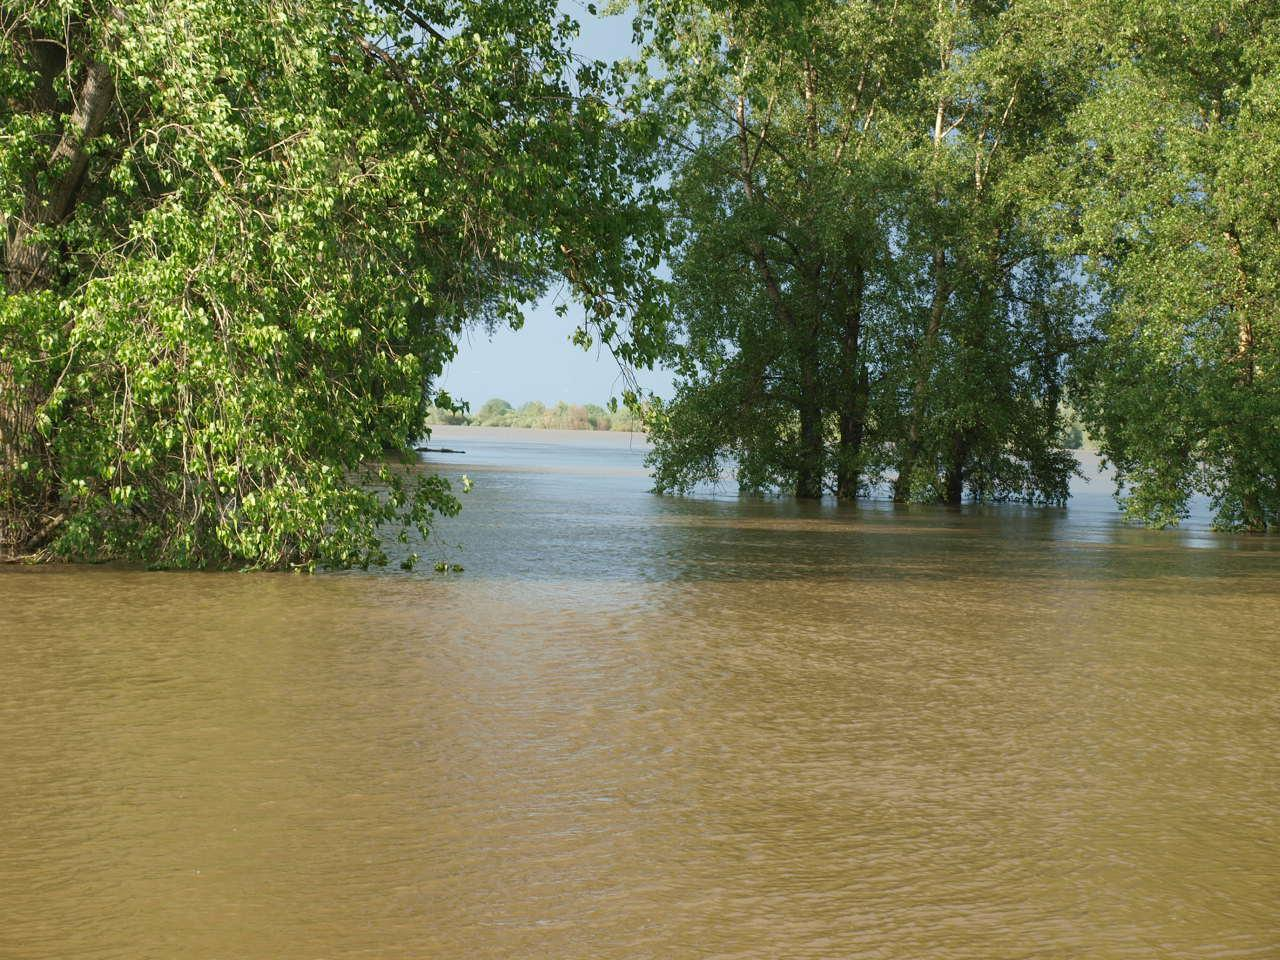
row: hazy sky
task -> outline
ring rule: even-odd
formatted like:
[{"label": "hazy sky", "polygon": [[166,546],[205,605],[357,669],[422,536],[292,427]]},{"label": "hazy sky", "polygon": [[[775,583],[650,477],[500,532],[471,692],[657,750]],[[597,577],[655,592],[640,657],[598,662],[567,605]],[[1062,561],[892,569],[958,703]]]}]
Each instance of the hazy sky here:
[{"label": "hazy sky", "polygon": [[[521,331],[499,330],[491,338],[481,331],[472,331],[461,344],[457,358],[447,367],[439,383],[456,399],[468,400],[474,410],[487,399],[497,396],[517,404],[530,400],[601,403],[625,389],[616,363],[607,350],[585,352],[568,341],[581,318],[581,310],[572,304],[568,316],[559,319],[552,310],[558,299],[554,290],[547,299],[528,310]],[[582,56],[610,60],[631,54],[631,13],[610,17],[592,16],[580,0],[561,0],[560,7],[583,25],[577,48]],[[671,378],[665,371],[641,372],[639,378],[642,386],[670,395]],[[567,289],[561,289],[558,298],[569,300]]]}]

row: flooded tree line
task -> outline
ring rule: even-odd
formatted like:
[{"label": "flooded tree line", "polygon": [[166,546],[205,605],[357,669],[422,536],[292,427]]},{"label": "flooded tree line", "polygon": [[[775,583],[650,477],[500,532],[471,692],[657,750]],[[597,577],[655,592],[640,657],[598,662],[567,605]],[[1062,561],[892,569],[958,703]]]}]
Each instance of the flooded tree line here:
[{"label": "flooded tree line", "polygon": [[411,450],[431,410],[455,406],[432,386],[468,325],[520,325],[523,307],[562,284],[585,310],[579,345],[606,344],[624,366],[673,365],[680,378],[670,401],[625,395],[654,438],[657,489],[683,490],[733,464],[743,488],[850,498],[887,483],[898,500],[1016,499],[1061,503],[1074,462],[1065,448],[1064,416],[1074,410],[1117,472],[1131,516],[1158,525],[1178,520],[1192,494],[1210,495],[1222,526],[1261,531],[1280,522],[1279,209],[1273,174],[1280,151],[1280,0],[1071,0],[872,0],[708,3],[644,0],[631,10],[639,57],[610,65],[574,55],[578,25],[550,0],[137,2],[2,0],[0,25],[0,556],[129,561],[166,566],[313,567],[383,562],[385,538],[427,534],[433,516],[458,509],[447,483],[386,456]]},{"label": "flooded tree line", "polygon": [[665,143],[673,172],[669,201],[679,389],[654,422],[658,487],[683,491],[732,467],[742,488],[853,498],[886,487],[897,501],[984,499],[1064,503],[1075,461],[1064,449],[1077,410],[1124,485],[1124,504],[1135,519],[1162,525],[1184,516],[1193,493],[1212,497],[1221,526],[1261,530],[1280,521],[1280,341],[1276,334],[1280,199],[1269,176],[1280,120],[1276,4],[1025,0],[1015,3],[896,0],[890,3],[647,4],[648,54],[663,66],[651,96],[682,121]]}]

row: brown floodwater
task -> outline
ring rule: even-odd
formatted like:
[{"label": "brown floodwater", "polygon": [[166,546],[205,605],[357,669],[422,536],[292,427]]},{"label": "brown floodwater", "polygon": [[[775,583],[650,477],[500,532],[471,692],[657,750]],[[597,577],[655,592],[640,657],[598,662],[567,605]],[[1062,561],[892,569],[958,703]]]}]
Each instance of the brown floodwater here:
[{"label": "brown floodwater", "polygon": [[383,572],[316,576],[163,574],[108,568],[0,569],[0,957],[215,960],[354,958],[849,958],[960,960],[1280,957],[1280,648],[1280,544],[1213,534],[1196,518],[1185,531],[1149,532],[1120,525],[1103,489],[1085,490],[1071,510],[810,505],[719,496],[668,500],[647,495],[639,445],[629,438],[442,431],[465,455],[436,459],[476,481],[462,516],[442,525],[428,554],[464,564],[465,574]]}]

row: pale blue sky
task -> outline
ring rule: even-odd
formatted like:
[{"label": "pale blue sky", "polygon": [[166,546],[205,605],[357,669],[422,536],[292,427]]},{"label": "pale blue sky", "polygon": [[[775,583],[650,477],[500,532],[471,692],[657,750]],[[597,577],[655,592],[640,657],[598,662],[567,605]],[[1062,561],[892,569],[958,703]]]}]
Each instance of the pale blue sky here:
[{"label": "pale blue sky", "polygon": [[[568,300],[567,290],[559,290],[529,310],[522,330],[501,329],[490,336],[481,331],[471,331],[460,345],[458,356],[445,370],[438,384],[456,399],[469,401],[473,410],[495,395],[518,405],[529,400],[601,403],[625,389],[617,364],[607,350],[593,349],[587,353],[568,341],[581,319],[581,311],[573,304],[565,318],[556,317],[553,306],[561,299]],[[582,56],[610,60],[633,54],[635,49],[631,42],[631,13],[609,17],[592,16],[580,0],[561,0],[561,9],[579,21],[583,28],[576,48]],[[641,386],[670,396],[672,379],[666,371],[638,372]]]}]

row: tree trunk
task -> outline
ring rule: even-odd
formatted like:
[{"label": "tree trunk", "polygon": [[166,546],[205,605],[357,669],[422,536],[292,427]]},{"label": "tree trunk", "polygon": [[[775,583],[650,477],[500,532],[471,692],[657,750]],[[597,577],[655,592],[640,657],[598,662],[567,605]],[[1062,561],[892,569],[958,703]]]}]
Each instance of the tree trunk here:
[{"label": "tree trunk", "polygon": [[820,499],[822,495],[823,465],[822,423],[821,410],[816,402],[806,402],[799,407],[800,425],[800,445],[795,494],[798,499]]},{"label": "tree trunk", "polygon": [[936,343],[944,314],[946,301],[950,295],[946,274],[945,250],[939,245],[933,252],[933,270],[934,286],[926,330],[916,361],[916,368],[905,448],[898,464],[898,475],[894,485],[893,498],[895,502],[904,502],[910,499],[912,477],[922,450],[922,437],[924,410],[929,377]]},{"label": "tree trunk", "polygon": [[[1257,371],[1254,330],[1250,313],[1249,281],[1244,262],[1244,252],[1238,229],[1233,222],[1225,232],[1229,251],[1235,264],[1235,287],[1232,297],[1232,311],[1237,324],[1236,362],[1240,365],[1239,389],[1247,394],[1253,391]],[[1246,531],[1259,533],[1266,532],[1267,522],[1260,499],[1252,487],[1257,482],[1259,471],[1253,469],[1252,456],[1238,454],[1235,459],[1244,463],[1243,469],[1236,467],[1236,484],[1240,485],[1241,524]],[[1237,424],[1234,428],[1237,433],[1235,445],[1240,451],[1256,449],[1248,424]]]},{"label": "tree trunk", "polygon": [[839,433],[836,474],[836,495],[839,500],[855,500],[859,492],[860,474],[859,461],[863,439],[869,390],[869,378],[866,366],[861,363],[861,329],[864,276],[863,265],[859,262],[854,264],[850,297],[846,309],[841,341],[841,368],[844,393],[839,414]]},{"label": "tree trunk", "polygon": [[846,409],[841,412],[839,420],[839,462],[837,476],[837,497],[842,500],[855,500],[859,493],[861,472],[859,462],[865,431],[866,410],[869,394],[869,377],[867,369],[863,366],[857,379],[857,385]]},{"label": "tree trunk", "polygon": [[114,80],[107,65],[91,62],[62,137],[49,158],[47,169],[61,173],[47,195],[40,195],[34,184],[29,188],[23,216],[16,222],[6,246],[6,264],[11,290],[22,291],[48,286],[51,280],[47,245],[29,243],[30,236],[41,227],[62,224],[71,217],[89,161],[88,143],[99,134],[114,99]]},{"label": "tree trunk", "polygon": [[953,461],[948,467],[944,477],[944,486],[942,502],[949,506],[958,506],[962,503],[964,484],[963,464],[958,461]]},{"label": "tree trunk", "polygon": [[[41,177],[34,176],[28,184],[22,214],[9,219],[5,226],[3,265],[10,297],[52,287],[56,281],[47,244],[31,239],[41,229],[66,223],[73,214],[89,162],[88,144],[100,133],[115,98],[114,80],[107,65],[92,60],[86,67],[83,82],[73,98],[74,105],[65,120],[63,132],[44,168],[56,178],[43,193],[39,188]],[[57,523],[55,508],[57,492],[52,485],[46,441],[36,430],[36,414],[45,398],[40,384],[18,378],[12,363],[0,361],[0,556],[11,559],[39,548]],[[38,112],[60,112],[53,100],[50,74],[61,67],[45,53],[35,54],[30,65],[37,78],[32,106]],[[37,51],[45,51],[52,45],[36,44]]]},{"label": "tree trunk", "polygon": [[11,364],[0,360],[0,559],[11,559],[26,552],[27,543],[39,522],[38,510],[32,510],[42,498],[36,496],[30,470],[40,454],[35,421],[36,404],[33,392],[18,384]]},{"label": "tree trunk", "polygon": [[942,496],[942,503],[957,507],[962,503],[966,476],[965,471],[969,453],[969,442],[964,433],[957,433],[953,440],[944,477]]},{"label": "tree trunk", "polygon": [[[945,248],[939,239],[934,248],[932,259],[932,274],[933,288],[929,316],[923,341],[916,359],[916,374],[912,392],[911,407],[908,413],[908,430],[903,452],[898,465],[898,475],[894,483],[893,498],[894,502],[904,502],[910,499],[912,479],[922,448],[921,437],[923,422],[925,397],[935,344],[940,329],[946,302],[950,295],[946,270],[946,257]],[[935,112],[935,123],[932,136],[933,161],[938,162],[946,132],[944,126],[949,100],[944,97],[938,100]],[[945,74],[950,63],[952,38],[948,34],[940,37],[939,71]],[[940,210],[942,198],[936,185],[933,192],[933,202]],[[943,12],[939,4],[939,16]]]}]

